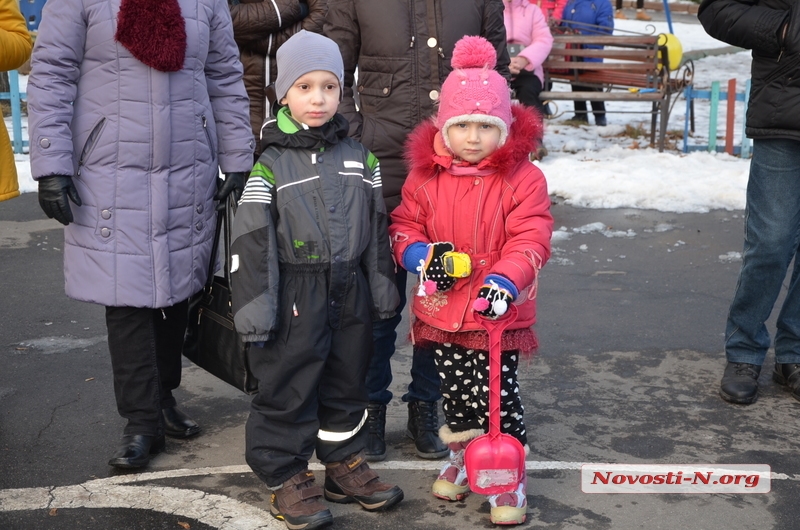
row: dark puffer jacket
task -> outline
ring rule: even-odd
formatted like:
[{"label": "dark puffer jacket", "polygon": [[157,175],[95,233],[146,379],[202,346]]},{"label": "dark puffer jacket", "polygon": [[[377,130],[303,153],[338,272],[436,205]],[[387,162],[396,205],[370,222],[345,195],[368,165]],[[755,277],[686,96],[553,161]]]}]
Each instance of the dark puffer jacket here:
[{"label": "dark puffer jacket", "polygon": [[[228,0],[232,19],[235,39],[240,50],[240,57],[244,70],[243,80],[250,100],[250,115],[251,125],[256,142],[256,157],[260,156],[261,148],[260,135],[261,129],[267,118],[266,87],[275,81],[277,74],[275,59],[277,49],[289,38],[301,29],[321,34],[327,9],[327,0],[310,0],[303,2],[296,0],[265,0],[256,2],[244,0]],[[308,13],[305,17],[300,3],[305,3],[308,7]]]},{"label": "dark puffer jacket", "polygon": [[753,59],[751,69],[752,82],[746,120],[746,134],[753,138],[783,138],[800,140],[800,121],[798,115],[800,106],[800,53],[782,50],[778,34],[783,24],[788,18],[790,7],[794,2],[786,0],[704,0],[699,9],[698,18],[709,35],[730,44],[752,50]]},{"label": "dark puffer jacket", "polygon": [[[434,113],[441,85],[451,70],[450,62],[455,42],[465,35],[480,35],[490,41],[498,51],[497,71],[510,79],[502,0],[329,0],[324,33],[339,44],[343,56],[345,69],[344,99],[338,110],[351,122],[350,133],[381,160],[384,196],[389,212],[399,204],[401,187],[408,173],[403,162],[404,144],[407,136],[417,124]],[[356,66],[358,70],[357,96],[360,112],[356,111],[353,88]]]},{"label": "dark puffer jacket", "polygon": [[[236,327],[245,342],[271,341],[279,330],[287,334],[295,308],[321,307],[307,300],[328,299],[329,303],[322,304],[323,313],[304,315],[334,329],[350,326],[359,315],[372,314],[373,320],[391,318],[400,301],[394,282],[394,266],[389,243],[388,218],[381,192],[381,171],[377,159],[362,146],[347,136],[348,122],[340,114],[322,127],[301,128],[284,106],[264,129],[265,149],[250,176],[233,222],[232,259],[232,308]],[[327,289],[295,290],[291,277],[316,275]]]}]

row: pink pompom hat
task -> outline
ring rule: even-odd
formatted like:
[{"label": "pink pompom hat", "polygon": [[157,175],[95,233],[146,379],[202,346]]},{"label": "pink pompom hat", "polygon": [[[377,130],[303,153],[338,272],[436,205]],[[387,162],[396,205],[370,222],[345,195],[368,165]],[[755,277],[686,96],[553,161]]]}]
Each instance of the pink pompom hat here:
[{"label": "pink pompom hat", "polygon": [[444,82],[442,86],[436,123],[442,134],[445,143],[450,149],[450,143],[447,131],[451,125],[463,122],[487,123],[498,127],[501,132],[499,146],[505,144],[512,121],[510,91],[507,81],[494,70],[496,63],[496,50],[486,39],[476,36],[466,36],[459,40],[455,45],[451,62],[453,69]]}]

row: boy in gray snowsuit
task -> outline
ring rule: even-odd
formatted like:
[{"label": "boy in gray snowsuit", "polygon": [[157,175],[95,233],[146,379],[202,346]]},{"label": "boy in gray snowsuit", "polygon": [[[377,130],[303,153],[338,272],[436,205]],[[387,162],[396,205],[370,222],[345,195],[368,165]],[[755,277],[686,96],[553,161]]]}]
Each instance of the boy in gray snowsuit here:
[{"label": "boy in gray snowsuit", "polygon": [[[403,499],[402,489],[380,481],[364,460],[368,395],[364,384],[372,347],[372,318],[392,318],[399,301],[390,249],[378,161],[365,147],[348,137],[348,121],[336,112],[341,96],[343,65],[337,44],[322,35],[301,31],[279,48],[276,93],[282,107],[262,131],[263,152],[252,171],[235,215],[231,248],[234,322],[244,341],[251,343],[250,364],[259,384],[246,427],[246,461],[272,491],[271,513],[292,528],[316,529],[332,523],[331,512],[319,501],[321,496],[332,502],[357,502],[370,511],[387,509]],[[314,451],[326,467],[324,490],[316,485],[307,464]]]}]

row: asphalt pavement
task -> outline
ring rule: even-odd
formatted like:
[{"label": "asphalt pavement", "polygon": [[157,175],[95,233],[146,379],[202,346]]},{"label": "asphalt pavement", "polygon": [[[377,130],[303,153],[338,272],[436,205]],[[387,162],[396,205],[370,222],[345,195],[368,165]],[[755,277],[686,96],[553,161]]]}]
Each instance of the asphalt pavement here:
[{"label": "asphalt pavement", "polygon": [[[696,528],[797,528],[800,463],[797,453],[797,414],[800,404],[771,380],[772,352],[762,370],[760,399],[749,407],[724,403],[716,394],[724,362],[722,346],[725,315],[737,278],[743,231],[743,212],[716,211],[700,214],[672,214],[652,211],[576,209],[557,202],[552,209],[559,232],[553,243],[553,256],[540,275],[538,332],[541,345],[538,355],[522,367],[520,378],[531,447],[528,459],[528,520],[521,528],[571,529]],[[154,458],[142,473],[120,473],[106,464],[125,424],[116,413],[102,307],[70,300],[64,295],[62,265],[63,233],[59,225],[41,214],[34,193],[0,204],[0,275],[3,285],[0,313],[0,529],[279,529],[285,527],[268,515],[268,492],[244,462],[244,425],[248,412],[249,398],[185,361],[183,383],[177,394],[180,405],[203,425],[203,433],[190,440],[168,440],[166,452]],[[409,380],[410,345],[399,339],[387,424],[388,458],[377,467],[382,478],[401,485],[406,499],[389,513],[371,514],[351,505],[331,505],[336,529],[441,529],[490,528],[486,498],[475,493],[462,502],[447,503],[431,497],[430,486],[442,461],[424,461],[415,456],[412,442],[404,435],[407,412],[399,397]],[[588,494],[581,491],[580,463],[669,464],[768,464],[773,471],[769,494]]]}]

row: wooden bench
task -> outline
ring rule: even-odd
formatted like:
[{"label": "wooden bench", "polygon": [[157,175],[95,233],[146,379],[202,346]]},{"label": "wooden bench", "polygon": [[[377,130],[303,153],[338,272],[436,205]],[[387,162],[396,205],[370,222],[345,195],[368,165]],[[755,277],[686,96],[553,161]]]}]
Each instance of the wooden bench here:
[{"label": "wooden bench", "polygon": [[[602,89],[599,91],[544,91],[539,95],[542,101],[565,100],[640,101],[652,103],[650,147],[655,145],[657,124],[660,118],[658,145],[659,151],[663,151],[672,95],[680,93],[684,88],[692,83],[693,65],[691,61],[687,61],[674,72],[669,70],[668,51],[666,46],[659,45],[659,35],[594,35],[560,34],[554,36],[554,44],[549,57],[544,63],[545,87],[549,87],[553,83],[564,83]],[[585,58],[602,58],[604,62],[585,62]],[[586,48],[585,45],[603,45],[602,49]]]}]

